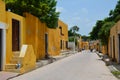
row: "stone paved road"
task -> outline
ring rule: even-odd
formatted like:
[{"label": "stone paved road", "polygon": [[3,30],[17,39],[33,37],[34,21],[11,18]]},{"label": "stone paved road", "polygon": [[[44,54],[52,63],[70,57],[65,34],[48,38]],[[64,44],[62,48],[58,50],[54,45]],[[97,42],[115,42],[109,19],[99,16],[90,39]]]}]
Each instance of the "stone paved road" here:
[{"label": "stone paved road", "polygon": [[108,68],[105,66],[104,61],[103,63],[95,53],[91,53],[87,51],[83,51],[82,53],[79,53],[63,59],[55,62],[53,63],[38,69],[33,71],[20,76],[13,79],[10,80],[117,80],[110,72]]}]

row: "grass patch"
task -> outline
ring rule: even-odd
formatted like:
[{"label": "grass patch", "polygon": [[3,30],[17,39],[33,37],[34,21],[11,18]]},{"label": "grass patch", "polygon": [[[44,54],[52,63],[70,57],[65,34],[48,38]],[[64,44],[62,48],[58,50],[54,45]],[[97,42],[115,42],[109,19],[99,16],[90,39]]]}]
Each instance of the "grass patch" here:
[{"label": "grass patch", "polygon": [[120,71],[112,71],[112,74],[116,76],[116,77],[120,79]]}]

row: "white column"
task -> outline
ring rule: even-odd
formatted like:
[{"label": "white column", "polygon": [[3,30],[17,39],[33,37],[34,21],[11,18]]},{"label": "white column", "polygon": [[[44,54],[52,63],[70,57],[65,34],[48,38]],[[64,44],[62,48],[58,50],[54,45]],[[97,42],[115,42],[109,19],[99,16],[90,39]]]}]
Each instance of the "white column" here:
[{"label": "white column", "polygon": [[2,50],[1,55],[2,53],[1,60],[1,66],[2,70],[5,70],[6,58],[6,29],[8,29],[8,27],[6,23],[2,22],[0,22],[0,29],[2,29],[2,45],[1,43],[2,47]]},{"label": "white column", "polygon": [[3,29],[2,32],[2,70],[5,70],[6,58],[6,29]]}]

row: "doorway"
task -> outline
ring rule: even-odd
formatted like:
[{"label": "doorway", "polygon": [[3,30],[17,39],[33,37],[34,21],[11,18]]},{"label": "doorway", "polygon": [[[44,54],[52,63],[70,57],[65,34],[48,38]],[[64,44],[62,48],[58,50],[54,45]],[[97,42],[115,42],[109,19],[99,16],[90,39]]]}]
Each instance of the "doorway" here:
[{"label": "doorway", "polygon": [[113,35],[113,61],[116,61],[115,56],[115,37]]},{"label": "doorway", "polygon": [[2,39],[3,41],[2,36],[2,29],[0,29],[0,72],[2,69],[2,49],[3,51],[2,43]]},{"label": "doorway", "polygon": [[62,44],[63,44],[61,39],[60,42],[60,48],[62,51]]},{"label": "doorway", "polygon": [[112,37],[110,37],[110,56],[112,59]]},{"label": "doorway", "polygon": [[118,34],[118,36],[119,46],[118,50],[119,48],[119,64],[120,62],[120,34]]},{"label": "doorway", "polygon": [[12,19],[12,51],[19,51],[20,49],[20,22],[18,20]]},{"label": "doorway", "polygon": [[48,49],[48,34],[46,32],[45,37],[45,57],[46,59],[49,58]]}]

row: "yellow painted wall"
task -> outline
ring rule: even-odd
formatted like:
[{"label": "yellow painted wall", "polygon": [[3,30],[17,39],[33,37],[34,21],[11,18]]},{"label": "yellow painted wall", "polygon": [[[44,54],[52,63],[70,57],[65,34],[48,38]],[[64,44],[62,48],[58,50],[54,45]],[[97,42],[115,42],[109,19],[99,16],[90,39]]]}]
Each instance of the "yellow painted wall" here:
[{"label": "yellow painted wall", "polygon": [[102,50],[100,48],[100,42],[101,41],[97,40],[95,42],[94,40],[93,46],[94,44],[94,49],[96,49],[98,51]]},{"label": "yellow painted wall", "polygon": [[81,44],[81,49],[83,49],[88,50],[89,48],[89,42],[86,42],[82,41]]},{"label": "yellow painted wall", "polygon": [[[22,63],[29,64],[28,66],[24,66],[24,68],[22,68],[22,72],[26,72],[27,68],[30,68],[31,66],[31,70],[34,66],[35,68],[35,59],[39,60],[40,59],[44,58],[45,56],[45,35],[47,32],[48,36],[48,52],[50,55],[51,56],[55,56],[60,54],[60,40],[62,40],[64,41],[64,46],[63,46],[64,48],[62,49],[67,50],[66,45],[66,43],[65,42],[68,41],[68,27],[65,23],[60,20],[58,22],[58,27],[55,29],[53,29],[47,28],[46,24],[41,22],[38,18],[28,13],[25,13],[24,16],[22,16],[15,14],[11,12],[5,11],[5,6],[4,2],[3,2],[0,0],[0,22],[3,22],[7,24],[8,28],[7,30],[6,28],[6,64],[11,64],[11,59],[12,59],[14,54],[13,54],[14,52],[12,50],[12,19],[18,20],[20,23],[19,27],[20,33],[19,37],[20,39],[20,50],[22,47],[22,45],[31,45],[31,47],[33,47],[32,51],[30,51],[30,48],[26,53],[27,56],[25,56],[23,61]],[[65,35],[61,35],[60,32],[59,26],[63,27],[62,28],[62,33]],[[31,54],[35,54],[35,56],[30,56],[29,55]],[[30,57],[32,58],[29,62]]]},{"label": "yellow painted wall", "polygon": [[21,47],[23,43],[24,45],[24,40],[25,36],[24,29],[25,24],[24,21],[25,19],[23,17],[10,12],[6,12],[7,15],[6,16],[7,21],[6,22],[8,26],[8,29],[6,31],[6,59],[7,63],[9,63],[10,59],[12,56],[12,51],[13,53],[12,48],[12,19],[16,19],[16,20],[20,21],[20,47]]},{"label": "yellow painted wall", "polygon": [[78,41],[78,49],[81,50],[82,48],[82,38],[81,35]]},{"label": "yellow painted wall", "polygon": [[20,73],[24,73],[29,71],[33,69],[35,69],[36,65],[36,57],[34,53],[34,51],[32,45],[23,45],[19,56],[21,62],[19,63],[23,66],[20,68]]},{"label": "yellow painted wall", "polygon": [[[109,46],[108,52],[109,50],[109,55],[112,59],[116,60],[118,60],[116,61],[120,63],[119,60],[119,56],[118,58],[119,54],[119,48],[120,50],[119,45],[119,39],[118,41],[119,37],[118,39],[118,34],[120,34],[120,21],[119,21],[111,28],[110,32],[109,43],[108,47]],[[113,46],[113,35],[114,37],[114,45],[116,46]]]},{"label": "yellow painted wall", "polygon": [[[63,30],[62,29],[62,34],[63,32],[64,36],[61,36],[59,27],[58,27],[55,29],[48,28],[45,23],[42,23],[39,19],[34,16],[30,14],[26,13],[25,15],[26,25],[26,32],[25,30],[26,34],[26,42],[24,43],[28,44],[32,44],[37,58],[38,59],[44,58],[45,54],[45,34],[48,34],[48,52],[50,55],[51,56],[59,55],[60,53],[60,40],[68,41],[68,28],[66,24],[59,20],[58,25],[59,26],[61,26]],[[64,48],[66,51],[66,46],[64,42]],[[29,38],[29,42],[28,40]]]},{"label": "yellow painted wall", "polygon": [[[48,44],[49,48],[48,46],[48,51],[51,56],[55,56],[60,54],[61,49],[60,48],[60,40],[63,40],[64,42],[63,49],[61,50],[67,50],[66,45],[66,41],[68,41],[68,27],[65,23],[60,20],[58,22],[58,27],[55,29],[53,29],[47,28],[47,31],[49,40],[47,41],[49,41]],[[62,33],[65,35],[61,35],[59,27],[61,26],[62,28]]]},{"label": "yellow painted wall", "polygon": [[[37,24],[38,24],[37,18],[31,15],[26,13],[25,15],[24,13],[26,24],[25,29],[26,27],[25,32],[26,35],[25,40],[25,44],[32,45],[34,50],[34,52],[37,56],[37,26],[38,28]],[[38,55],[37,58],[38,60]]]},{"label": "yellow painted wall", "polygon": [[0,22],[6,22],[6,14],[5,7],[5,3],[1,0],[0,1]]},{"label": "yellow painted wall", "polygon": [[60,40],[62,40],[64,42],[63,45],[64,43],[62,51],[63,50],[67,50],[66,45],[66,41],[68,41],[68,25],[63,22],[64,21],[59,20],[58,24],[58,28],[61,27],[62,27],[62,34],[64,35],[61,35],[60,30],[59,28],[59,32]]},{"label": "yellow painted wall", "polygon": [[21,33],[20,37],[21,40],[19,41],[21,41],[20,45],[22,46],[23,42],[24,42],[24,38],[21,38],[22,37],[24,37],[23,33],[24,34],[23,30],[24,31],[23,27],[24,25],[24,18],[20,16],[10,12],[5,11],[5,3],[4,2],[0,0],[0,22],[3,22],[7,24],[8,29],[6,29],[6,63],[10,63],[9,62],[12,56],[12,19],[15,19],[20,21],[21,25],[20,24],[20,29],[22,29],[20,33]]},{"label": "yellow painted wall", "polygon": [[107,46],[102,46],[102,52],[104,55],[107,54]]},{"label": "yellow painted wall", "polygon": [[60,51],[60,44],[59,31],[58,33],[59,29],[58,28],[56,29],[48,29],[48,53],[52,56],[59,55]]},{"label": "yellow painted wall", "polygon": [[[60,53],[60,40],[63,40],[64,41],[64,50],[68,49],[66,48],[66,44],[65,42],[68,41],[68,27],[65,23],[60,20],[59,19],[58,26],[56,29],[53,29],[47,28],[46,24],[41,22],[38,18],[28,13],[25,13],[24,16],[20,16],[11,12],[5,11],[5,6],[4,2],[1,2],[0,0],[0,9],[1,7],[0,12],[0,21],[3,22],[7,23],[8,27],[8,29],[6,31],[6,38],[7,42],[5,43],[7,44],[6,47],[6,62],[9,63],[13,53],[12,48],[12,19],[15,19],[19,21],[20,23],[20,46],[21,48],[23,44],[32,45],[34,50],[34,52],[36,56],[37,60],[44,58],[45,54],[45,35],[47,32],[48,36],[49,45],[48,48],[48,53],[52,56],[59,55]],[[62,33],[64,34],[63,37],[60,33],[59,25],[60,26],[62,27]]]},{"label": "yellow painted wall", "polygon": [[38,59],[41,59],[45,57],[45,36],[46,30],[45,32],[46,27],[45,23],[41,23],[38,19],[38,34],[36,35],[38,35],[37,39],[38,37],[37,42],[38,46],[37,44],[38,48],[37,46],[37,52],[38,56],[37,54]]}]

